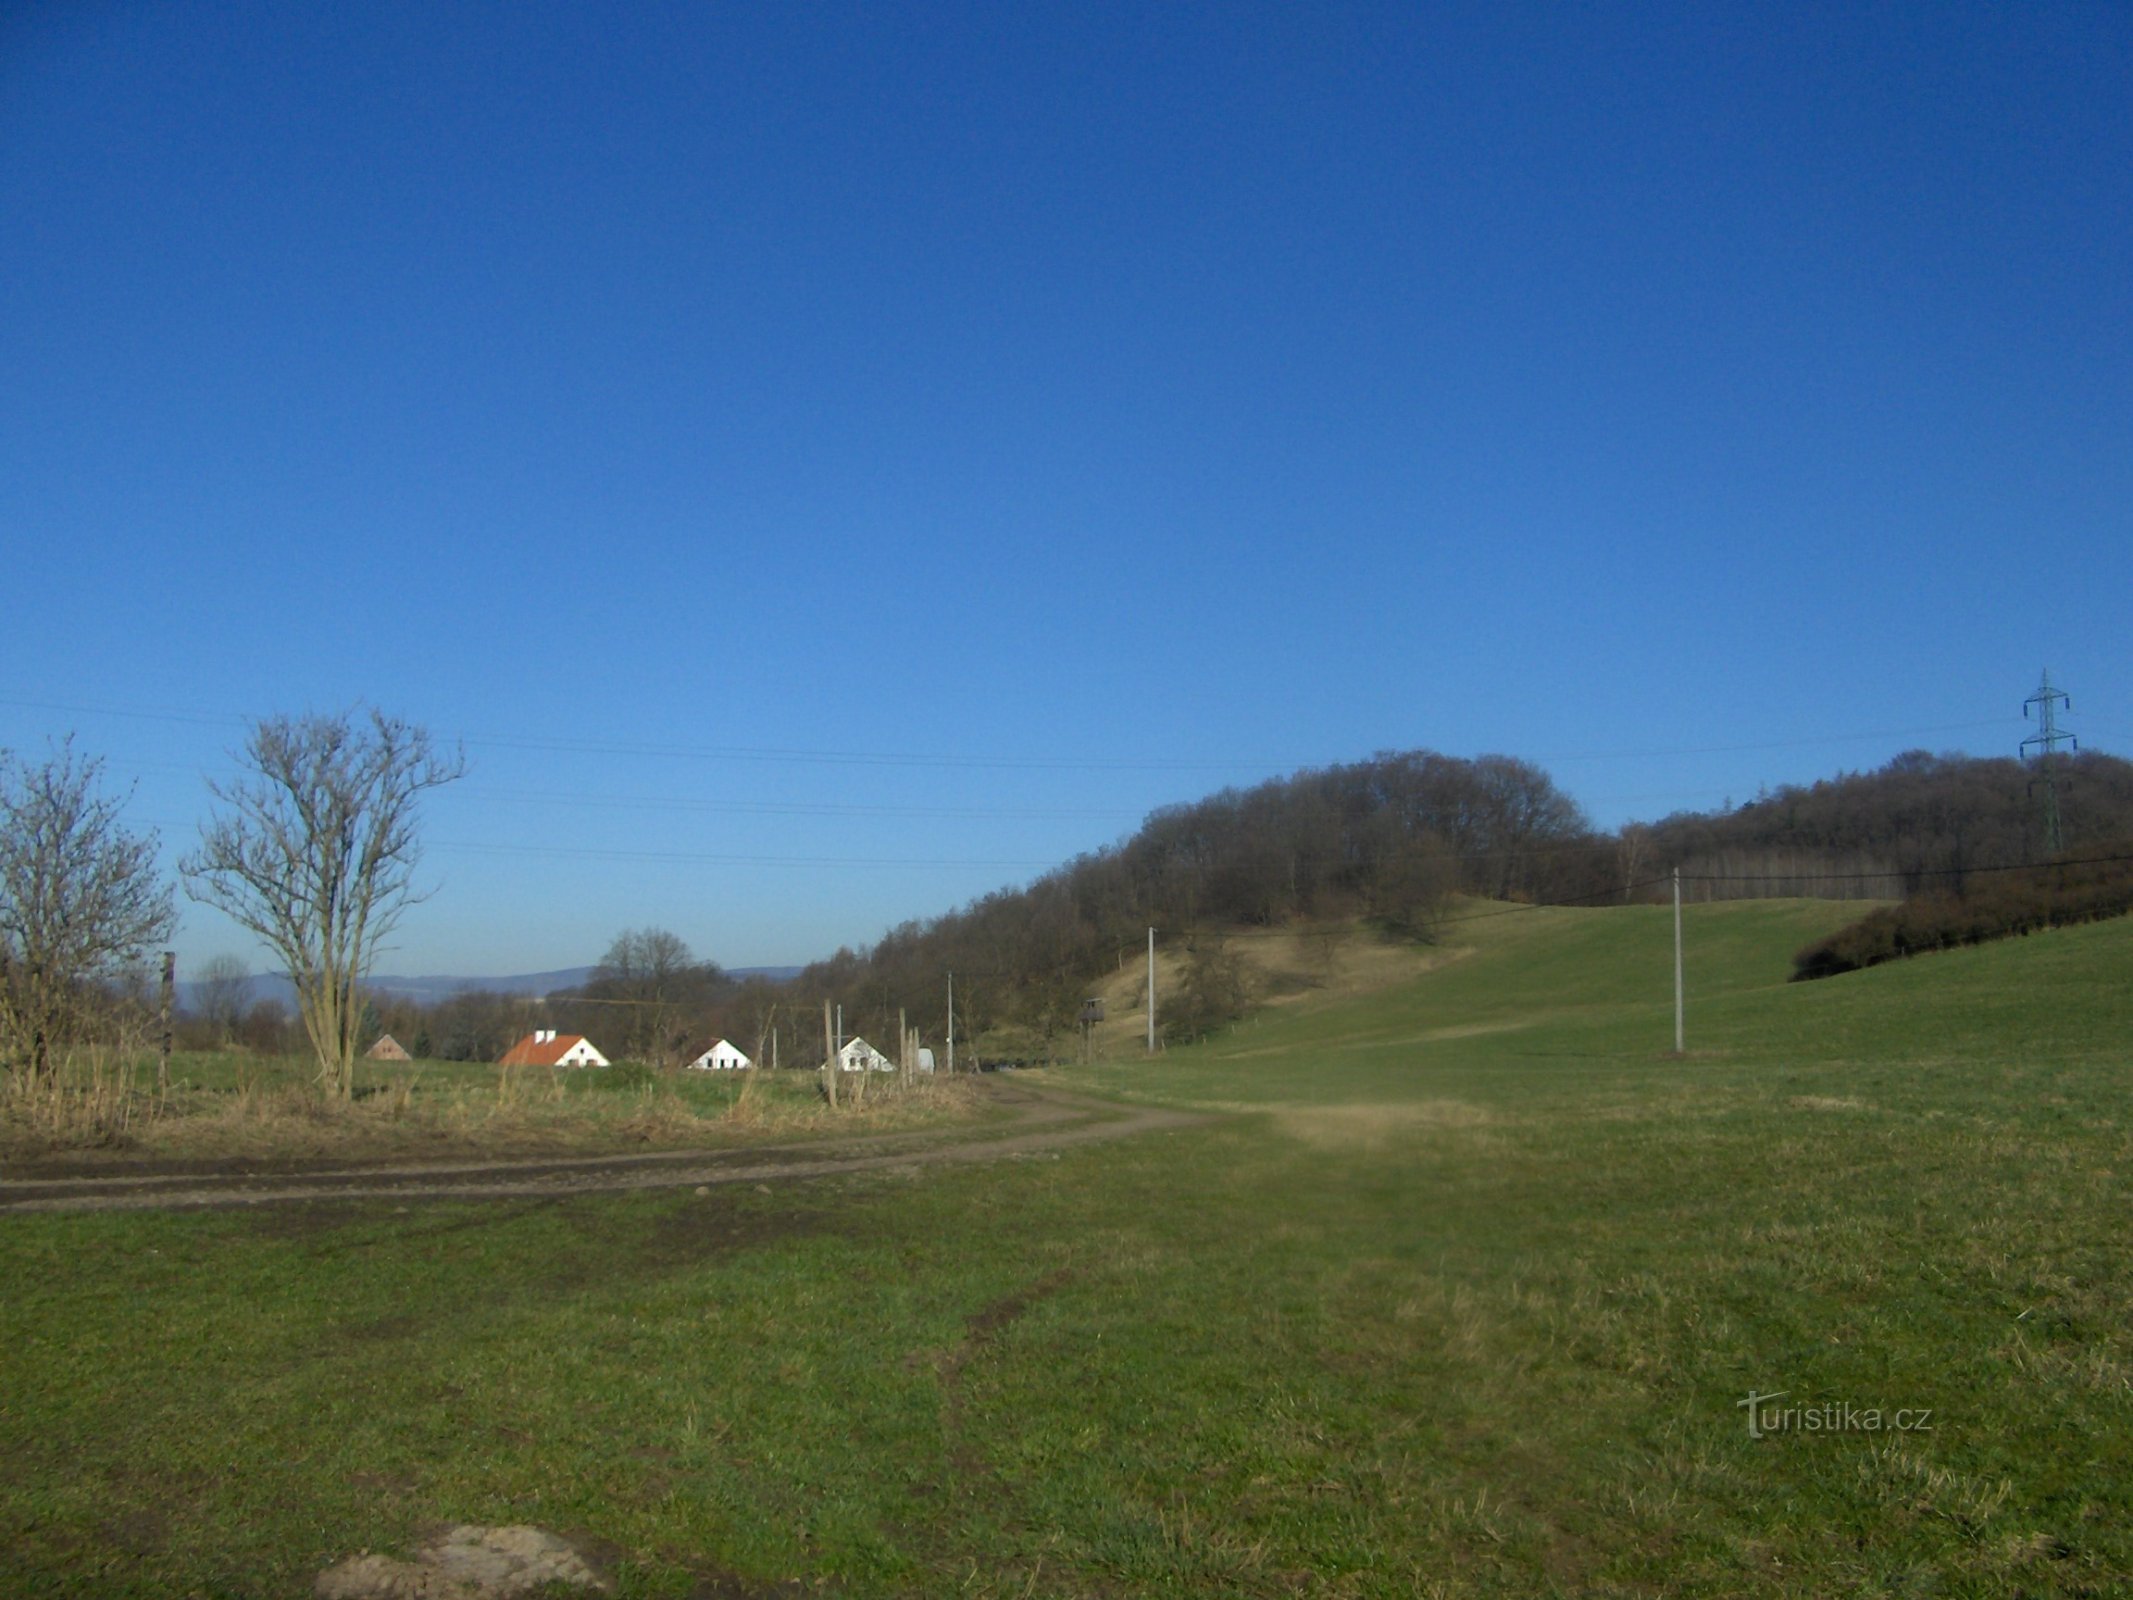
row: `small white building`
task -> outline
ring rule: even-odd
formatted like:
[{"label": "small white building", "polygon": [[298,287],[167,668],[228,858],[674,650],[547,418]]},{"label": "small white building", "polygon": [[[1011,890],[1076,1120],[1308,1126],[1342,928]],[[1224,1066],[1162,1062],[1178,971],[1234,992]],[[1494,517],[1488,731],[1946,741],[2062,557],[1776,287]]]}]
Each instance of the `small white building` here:
[{"label": "small white building", "polygon": [[895,1071],[894,1064],[885,1056],[861,1038],[855,1036],[838,1052],[838,1062],[841,1070],[849,1072],[870,1070],[884,1072]]},{"label": "small white building", "polygon": [[755,1066],[750,1058],[724,1038],[720,1039],[707,1050],[686,1064],[688,1068],[699,1070],[747,1070]]}]

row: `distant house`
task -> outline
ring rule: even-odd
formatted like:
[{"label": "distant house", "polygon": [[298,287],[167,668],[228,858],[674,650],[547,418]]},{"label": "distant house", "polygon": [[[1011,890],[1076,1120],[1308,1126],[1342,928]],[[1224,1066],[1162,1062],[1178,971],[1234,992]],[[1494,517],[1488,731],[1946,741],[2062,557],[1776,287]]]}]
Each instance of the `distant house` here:
[{"label": "distant house", "polygon": [[581,1035],[560,1035],[554,1030],[538,1030],[515,1043],[498,1061],[501,1066],[604,1067],[611,1063]]},{"label": "distant house", "polygon": [[407,1062],[412,1059],[407,1051],[388,1033],[380,1037],[366,1052],[366,1059],[377,1061]]},{"label": "distant house", "polygon": [[688,1068],[702,1070],[744,1070],[752,1068],[754,1064],[751,1059],[725,1039],[721,1038],[702,1054],[686,1064]]},{"label": "distant house", "polygon": [[837,1055],[841,1070],[849,1072],[869,1070],[886,1072],[895,1070],[894,1065],[889,1059],[861,1038],[855,1037],[843,1046]]}]

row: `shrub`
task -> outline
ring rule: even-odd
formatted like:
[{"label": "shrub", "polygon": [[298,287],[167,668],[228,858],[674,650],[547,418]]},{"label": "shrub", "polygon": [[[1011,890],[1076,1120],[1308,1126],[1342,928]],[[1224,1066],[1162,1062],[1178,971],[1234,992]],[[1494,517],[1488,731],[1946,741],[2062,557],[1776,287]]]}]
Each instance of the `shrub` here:
[{"label": "shrub", "polygon": [[1794,980],[1821,978],[1928,951],[1953,948],[2055,927],[2122,915],[2133,910],[2133,846],[2123,842],[2018,871],[1973,875],[1974,887],[1961,894],[1943,890],[1917,894],[1896,905],[1881,908],[1798,952],[1794,958]]}]

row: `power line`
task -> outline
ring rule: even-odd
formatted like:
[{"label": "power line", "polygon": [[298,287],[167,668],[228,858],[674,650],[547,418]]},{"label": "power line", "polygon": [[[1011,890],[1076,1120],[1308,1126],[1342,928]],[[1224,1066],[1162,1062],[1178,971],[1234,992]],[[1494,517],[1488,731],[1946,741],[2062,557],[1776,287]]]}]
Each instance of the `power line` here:
[{"label": "power line", "polygon": [[783,856],[552,846],[525,846],[484,842],[439,840],[425,847],[462,853],[604,860],[619,860],[708,865],[843,867],[991,868],[1023,869],[1052,866],[1057,863],[991,859],[937,859]]},{"label": "power line", "polygon": [[791,816],[1042,820],[1120,818],[1140,815],[1138,808],[1067,808],[965,807],[831,803],[706,800],[687,797],[635,796],[497,789],[471,784],[457,790],[459,796],[516,803],[551,804],[582,808],[664,810],[742,815]]},{"label": "power line", "polygon": [[[1892,878],[1948,878],[2011,872],[2042,872],[2055,869],[2133,861],[2133,852],[2049,862],[1948,868],[1892,869],[1880,872],[1848,873],[1680,874],[1681,883],[1740,883],[1795,884],[1804,881],[1841,882],[1886,880]],[[1436,920],[1431,926],[1436,929],[1551,909],[1576,909],[1612,902],[1647,889],[1665,886],[1672,880],[1670,875],[1648,878],[1583,895],[1538,902],[1524,902]],[[1270,929],[1226,930],[1220,936],[1226,939],[1287,938],[1307,937],[1310,929]]]},{"label": "power line", "polygon": [[[1026,757],[772,747],[692,745],[499,733],[465,734],[468,746],[559,754],[584,754],[802,765],[845,765],[910,769],[1153,772],[1264,770],[1300,771],[1341,764],[1285,759],[1190,761],[1169,759],[1103,760],[1083,756]],[[1808,748],[1826,744],[1915,737],[2004,727],[2000,720],[1988,720],[1822,734],[1781,740],[1709,746],[1569,752],[1528,758],[1541,763],[1656,759]],[[254,720],[245,716],[166,707],[124,707],[0,695],[0,705],[74,715],[107,716],[201,726],[245,728]]]},{"label": "power line", "polygon": [[1740,882],[1791,883],[1806,880],[1831,881],[1871,881],[1897,877],[1958,877],[2007,872],[2040,872],[2068,867],[2107,864],[2133,860],[2133,854],[2115,854],[2059,861],[1936,868],[1891,868],[1883,871],[1846,873],[1802,872],[1751,874],[1682,874],[1682,882]]},{"label": "power line", "polygon": [[1905,739],[1931,734],[1974,731],[2004,727],[2004,721],[1994,719],[1946,724],[1823,735],[1754,743],[1645,750],[1586,752],[1534,756],[1529,759],[1539,763],[1563,763],[1606,760],[1646,760],[1688,756],[1752,753],[1770,750],[1809,748],[1825,744],[1883,739]]}]

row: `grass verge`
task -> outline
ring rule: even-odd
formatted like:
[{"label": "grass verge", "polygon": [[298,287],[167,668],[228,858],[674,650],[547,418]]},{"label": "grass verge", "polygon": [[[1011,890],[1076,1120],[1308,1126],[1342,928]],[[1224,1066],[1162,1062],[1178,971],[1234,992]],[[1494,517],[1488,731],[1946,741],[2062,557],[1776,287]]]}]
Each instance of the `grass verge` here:
[{"label": "grass verge", "polygon": [[717,1146],[766,1138],[814,1137],[959,1126],[988,1114],[964,1084],[922,1078],[908,1086],[880,1077],[861,1102],[827,1107],[812,1073],[654,1074],[638,1068],[568,1070],[445,1063],[363,1067],[347,1103],[321,1098],[301,1063],[231,1054],[177,1057],[168,1093],[159,1090],[151,1060],[99,1049],[68,1058],[50,1081],[36,1085],[11,1075],[0,1079],[0,1158],[13,1166],[234,1160],[294,1162],[454,1159]]}]

